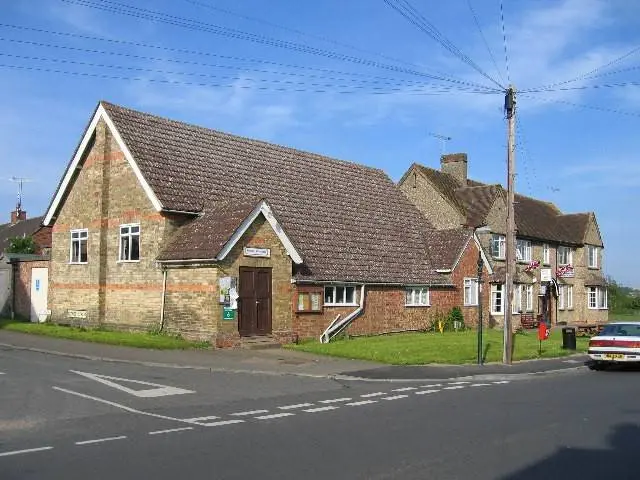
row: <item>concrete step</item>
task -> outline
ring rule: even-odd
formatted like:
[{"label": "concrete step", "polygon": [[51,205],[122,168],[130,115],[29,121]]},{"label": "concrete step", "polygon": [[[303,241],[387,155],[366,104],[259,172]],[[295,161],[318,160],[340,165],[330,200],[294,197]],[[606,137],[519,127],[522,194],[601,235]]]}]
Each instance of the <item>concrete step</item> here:
[{"label": "concrete step", "polygon": [[255,336],[241,337],[240,344],[241,348],[253,350],[265,349],[274,348],[280,348],[281,344],[271,335],[265,335],[263,336]]}]

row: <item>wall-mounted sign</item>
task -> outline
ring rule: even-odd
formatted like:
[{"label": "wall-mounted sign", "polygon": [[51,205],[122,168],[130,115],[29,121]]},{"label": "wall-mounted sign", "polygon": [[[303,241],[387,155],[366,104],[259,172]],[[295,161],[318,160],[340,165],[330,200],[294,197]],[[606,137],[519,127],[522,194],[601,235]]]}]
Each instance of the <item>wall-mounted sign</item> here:
[{"label": "wall-mounted sign", "polygon": [[85,319],[87,318],[87,314],[86,310],[68,310],[67,313],[67,317],[72,318],[76,318]]},{"label": "wall-mounted sign", "polygon": [[563,265],[558,267],[556,271],[556,273],[557,277],[566,278],[571,278],[575,276],[574,268],[573,266],[569,264],[570,265]]},{"label": "wall-mounted sign", "polygon": [[541,282],[550,282],[552,277],[552,269],[548,268],[544,268],[542,269],[541,270]]},{"label": "wall-mounted sign", "polygon": [[237,298],[237,294],[233,300],[232,297],[232,293],[235,294],[237,282],[235,277],[226,276],[219,278],[219,303],[226,304],[228,307]]},{"label": "wall-mounted sign", "polygon": [[243,251],[244,255],[244,256],[253,257],[266,258],[270,258],[270,249],[268,248],[245,247],[244,247]]},{"label": "wall-mounted sign", "polygon": [[231,321],[235,320],[235,310],[230,307],[223,307],[223,320]]}]

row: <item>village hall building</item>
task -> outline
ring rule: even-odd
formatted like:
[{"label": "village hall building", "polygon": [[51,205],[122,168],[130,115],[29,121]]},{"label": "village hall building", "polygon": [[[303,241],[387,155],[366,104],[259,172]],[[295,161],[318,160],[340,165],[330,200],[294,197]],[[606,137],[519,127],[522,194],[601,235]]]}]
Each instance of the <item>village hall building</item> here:
[{"label": "village hall building", "polygon": [[[265,337],[282,343],[347,329],[354,334],[426,329],[437,315],[460,305],[470,323],[476,322],[477,308],[465,301],[479,294],[464,288],[466,278],[477,277],[477,257],[485,255],[475,231],[460,224],[437,229],[381,170],[162,118],[101,101],[97,106],[49,206],[42,224],[52,227],[49,304],[51,321],[58,323],[175,332],[187,338],[208,340],[218,347],[237,346],[246,338]],[[484,275],[493,274],[490,262],[485,258]]]}]

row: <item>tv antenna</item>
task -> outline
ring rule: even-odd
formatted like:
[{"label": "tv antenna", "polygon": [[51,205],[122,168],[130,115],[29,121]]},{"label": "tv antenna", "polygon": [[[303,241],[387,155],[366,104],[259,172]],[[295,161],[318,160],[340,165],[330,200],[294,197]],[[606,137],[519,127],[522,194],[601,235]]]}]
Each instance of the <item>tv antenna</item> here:
[{"label": "tv antenna", "polygon": [[452,140],[452,137],[447,136],[431,132],[426,133],[432,137],[439,139],[441,142],[441,154],[445,154],[446,152],[446,142]]},{"label": "tv antenna", "polygon": [[24,177],[11,176],[8,180],[14,183],[17,183],[18,187],[17,200],[16,211],[22,211],[22,205],[23,187],[24,183],[32,182],[34,180]]}]

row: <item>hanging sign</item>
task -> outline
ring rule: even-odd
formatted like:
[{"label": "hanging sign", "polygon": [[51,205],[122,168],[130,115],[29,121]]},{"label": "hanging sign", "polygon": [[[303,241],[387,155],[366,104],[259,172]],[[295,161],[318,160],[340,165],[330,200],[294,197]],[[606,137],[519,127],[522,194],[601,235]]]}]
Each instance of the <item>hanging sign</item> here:
[{"label": "hanging sign", "polygon": [[556,271],[556,275],[557,277],[566,278],[571,278],[575,276],[574,268],[572,265],[568,264],[569,265],[563,265],[558,267]]},{"label": "hanging sign", "polygon": [[545,268],[541,269],[541,282],[550,282],[552,277],[551,272],[553,271],[549,268]]},{"label": "hanging sign", "polygon": [[245,247],[244,247],[243,251],[244,255],[244,256],[253,257],[266,258],[270,258],[270,249],[268,248]]}]

